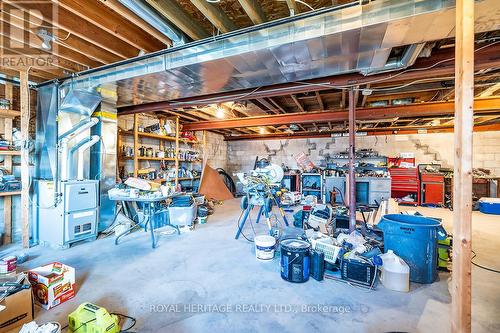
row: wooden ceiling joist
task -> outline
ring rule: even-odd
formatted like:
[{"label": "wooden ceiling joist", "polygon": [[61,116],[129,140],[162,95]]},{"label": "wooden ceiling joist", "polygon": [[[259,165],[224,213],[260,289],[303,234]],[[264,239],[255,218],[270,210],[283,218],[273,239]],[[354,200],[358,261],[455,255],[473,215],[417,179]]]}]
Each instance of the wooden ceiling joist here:
[{"label": "wooden ceiling joist", "polygon": [[224,33],[232,31],[238,28],[221,8],[214,3],[210,3],[205,0],[191,0],[191,2],[211,23],[220,31]]},{"label": "wooden ceiling joist", "polygon": [[[187,124],[186,128],[190,130],[200,130],[223,129],[264,126],[270,126],[283,125],[293,123],[298,124],[302,124],[318,122],[336,122],[346,120],[348,116],[347,111],[331,111],[329,112],[317,112],[293,113],[252,117],[210,121]],[[454,113],[454,102],[438,102],[436,103],[423,103],[398,106],[356,109],[356,119],[363,120],[375,120],[399,117],[440,116]],[[474,106],[474,110],[479,114],[483,114],[491,112],[497,112],[500,108],[500,98],[492,98],[490,99],[480,99],[475,101]]]},{"label": "wooden ceiling joist", "polygon": [[82,17],[87,21],[138,49],[143,50],[147,53],[160,50],[168,46],[150,35],[139,27],[125,20],[115,12],[111,10],[107,7],[101,4],[96,0],[87,0],[83,2],[75,0],[51,0],[61,7],[74,14]]},{"label": "wooden ceiling joist", "polygon": [[238,0],[238,1],[242,7],[245,12],[252,21],[255,24],[259,24],[263,23],[267,21],[267,19],[266,15],[262,9],[262,8],[257,0]]},{"label": "wooden ceiling joist", "polygon": [[166,36],[134,13],[121,4],[118,0],[98,0],[99,2],[115,12],[128,21],[134,24],[148,34],[152,36],[166,45],[172,45],[172,41]]},{"label": "wooden ceiling joist", "polygon": [[293,15],[299,14],[299,12],[297,4],[295,0],[286,0],[286,3],[288,7],[290,12],[290,16],[295,16]]},{"label": "wooden ceiling joist", "polygon": [[192,38],[196,40],[205,38],[210,35],[198,24],[193,20],[190,16],[176,1],[172,0],[145,0],[162,15],[175,25],[187,35]]},{"label": "wooden ceiling joist", "polygon": [[305,112],[305,110],[303,106],[299,100],[298,99],[296,95],[292,94],[291,97],[292,99],[296,105],[300,113],[301,112]]},{"label": "wooden ceiling joist", "polygon": [[[39,41],[39,45],[35,46],[39,48],[36,52],[33,47],[32,53],[28,56],[29,58],[38,57],[50,57],[53,62],[53,67],[57,67],[64,71],[72,73],[82,71],[92,67],[98,66],[102,64],[70,50],[62,46],[58,46],[57,53],[53,55],[50,51],[46,51],[41,48],[42,41],[33,33],[27,30],[24,34],[28,34],[31,40]],[[0,35],[3,36],[3,40],[13,43],[24,43],[24,40],[21,39],[14,34],[10,34],[0,31]],[[65,76],[63,72],[53,75],[60,75]],[[19,55],[24,55],[18,52]],[[12,26],[16,26],[13,23]]]},{"label": "wooden ceiling joist", "polygon": [[325,108],[322,98],[319,92],[317,91],[316,90],[315,94],[317,101],[320,107],[320,110],[324,110]]},{"label": "wooden ceiling joist", "polygon": [[[317,138],[331,138],[333,133],[344,133],[346,130],[334,130],[332,131],[314,132],[306,131],[290,133],[286,132],[265,134],[258,134],[236,135],[225,136],[225,141],[254,140],[292,139]],[[404,135],[422,133],[424,130],[427,134],[436,133],[449,133],[454,131],[452,125],[447,127],[430,128],[420,127],[417,129],[397,129],[379,130],[363,130],[367,136],[380,135]],[[480,125],[474,126],[474,132],[493,131],[500,131],[500,124],[492,124],[490,125]]]},{"label": "wooden ceiling joist", "polygon": [[[121,40],[114,35],[107,32],[85,20],[79,15],[73,13],[63,8],[58,8],[58,18],[53,18],[45,22],[53,26],[61,28],[72,34],[81,38],[124,59],[131,58],[137,56],[140,50]],[[16,2],[12,3],[16,8],[24,10],[31,10],[30,16],[39,20],[45,20],[52,17],[49,6],[37,4],[36,2],[30,3],[28,8],[23,2]]]}]

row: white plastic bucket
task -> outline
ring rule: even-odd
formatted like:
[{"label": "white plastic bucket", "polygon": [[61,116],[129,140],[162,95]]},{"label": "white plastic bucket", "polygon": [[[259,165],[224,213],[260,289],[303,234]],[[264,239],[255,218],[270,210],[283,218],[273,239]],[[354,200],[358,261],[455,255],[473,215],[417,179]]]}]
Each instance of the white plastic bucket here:
[{"label": "white plastic bucket", "polygon": [[270,260],[274,258],[275,249],[276,241],[274,237],[267,235],[261,235],[259,236],[255,236],[254,240],[255,246],[255,248],[256,258],[260,260]]}]

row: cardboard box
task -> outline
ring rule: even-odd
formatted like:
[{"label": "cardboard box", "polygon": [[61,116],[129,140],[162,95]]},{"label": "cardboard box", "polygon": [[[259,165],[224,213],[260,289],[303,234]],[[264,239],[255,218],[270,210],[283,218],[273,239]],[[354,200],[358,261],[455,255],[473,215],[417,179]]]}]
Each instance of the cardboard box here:
[{"label": "cardboard box", "polygon": [[28,289],[24,289],[5,298],[0,304],[0,333],[8,332],[33,320],[34,312],[32,289],[26,276],[22,279],[21,283],[30,286]]},{"label": "cardboard box", "polygon": [[75,269],[61,263],[55,262],[33,269],[28,272],[28,277],[33,289],[34,300],[42,307],[48,310],[74,297],[75,295]]}]

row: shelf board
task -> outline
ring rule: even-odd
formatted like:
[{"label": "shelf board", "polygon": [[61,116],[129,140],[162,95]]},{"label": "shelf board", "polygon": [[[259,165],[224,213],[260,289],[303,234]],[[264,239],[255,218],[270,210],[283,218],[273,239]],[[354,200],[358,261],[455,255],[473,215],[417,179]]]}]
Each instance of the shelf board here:
[{"label": "shelf board", "polygon": [[194,180],[200,179],[200,177],[189,178],[187,177],[182,177],[178,178],[179,181]]},{"label": "shelf board", "polygon": [[175,158],[167,158],[151,157],[138,157],[138,160],[142,160],[155,161],[175,161]]},{"label": "shelf board", "polygon": [[179,162],[183,162],[190,163],[188,162],[195,163],[200,163],[203,161],[199,160],[183,160],[179,159]]},{"label": "shelf board", "polygon": [[[175,161],[175,158],[168,158],[150,157],[138,157],[138,160],[141,161]],[[134,160],[134,157],[130,157],[120,156],[119,159],[126,160]]]},{"label": "shelf board", "polygon": [[180,142],[188,144],[197,144],[200,142],[194,141],[193,141],[186,139],[179,139],[179,143]]},{"label": "shelf board", "polygon": [[[138,131],[138,136],[141,137],[151,138],[160,140],[171,141],[176,141],[176,138],[174,137],[166,136],[153,133],[139,132]],[[132,136],[134,135],[133,131],[119,131],[118,133],[121,135],[125,135]]]},{"label": "shelf board", "polygon": [[21,116],[21,112],[16,110],[4,109],[0,109],[0,118],[12,118],[16,117]]},{"label": "shelf board", "polygon": [[18,191],[14,192],[0,192],[0,197],[10,196],[21,195],[21,191]]},{"label": "shelf board", "polygon": [[8,151],[0,150],[0,155],[13,156],[20,156],[21,154],[21,152],[19,151]]}]

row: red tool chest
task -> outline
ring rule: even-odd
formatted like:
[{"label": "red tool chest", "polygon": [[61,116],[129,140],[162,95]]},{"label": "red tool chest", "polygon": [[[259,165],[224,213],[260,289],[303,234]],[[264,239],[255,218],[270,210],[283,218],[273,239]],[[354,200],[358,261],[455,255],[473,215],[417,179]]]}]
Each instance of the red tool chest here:
[{"label": "red tool chest", "polygon": [[418,205],[420,204],[420,184],[419,173],[417,168],[388,168],[391,178],[391,197],[396,199],[405,197],[411,193],[416,200],[410,202],[408,201],[403,201],[400,203]]},{"label": "red tool chest", "polygon": [[435,173],[421,173],[421,204],[429,204],[444,205],[444,175]]}]

